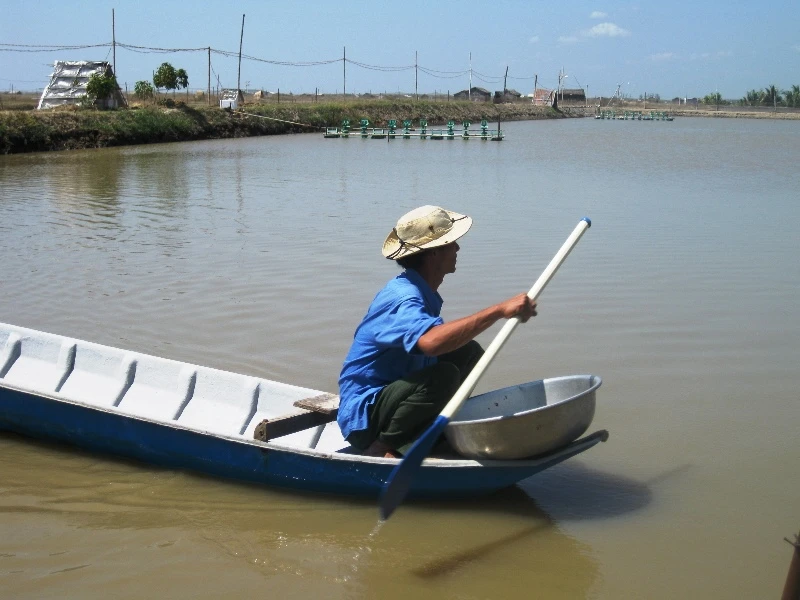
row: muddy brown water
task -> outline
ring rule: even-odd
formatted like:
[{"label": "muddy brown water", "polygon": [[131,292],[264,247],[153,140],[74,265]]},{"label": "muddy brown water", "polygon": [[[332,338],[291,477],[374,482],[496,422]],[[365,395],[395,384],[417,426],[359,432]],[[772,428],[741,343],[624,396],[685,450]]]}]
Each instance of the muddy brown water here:
[{"label": "muddy brown water", "polygon": [[[397,269],[379,255],[383,239],[399,215],[420,204],[437,204],[472,215],[476,223],[461,245],[457,272],[445,280],[443,317],[452,319],[529,288],[581,217],[592,217],[591,227],[540,299],[539,317],[517,330],[479,384],[479,391],[550,376],[592,372],[603,377],[593,429],[606,428],[611,439],[575,459],[489,498],[406,504],[376,533],[377,503],[265,488],[164,469],[0,432],[0,596],[10,598],[216,598],[255,593],[288,598],[497,598],[504,597],[591,598],[750,598],[779,596],[792,556],[784,539],[800,527],[797,364],[800,347],[798,207],[800,122],[694,118],[663,122],[560,121],[504,124],[505,142],[334,139],[317,134],[0,157],[0,321],[199,364],[332,391],[356,324],[375,292]],[[500,326],[480,337],[487,345]]]}]

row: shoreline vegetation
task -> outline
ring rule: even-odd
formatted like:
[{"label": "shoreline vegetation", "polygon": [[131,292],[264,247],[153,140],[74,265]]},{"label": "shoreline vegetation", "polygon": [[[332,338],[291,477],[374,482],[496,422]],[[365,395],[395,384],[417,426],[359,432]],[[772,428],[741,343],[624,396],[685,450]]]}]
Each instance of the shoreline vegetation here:
[{"label": "shoreline vegetation", "polygon": [[567,116],[550,107],[527,104],[480,104],[472,102],[370,101],[357,102],[317,103],[246,104],[236,111],[204,106],[192,106],[176,101],[172,107],[153,105],[105,111],[72,107],[52,110],[0,111],[0,154],[110,147],[114,146],[313,132],[322,133],[326,127],[339,127],[344,119],[349,119],[353,130],[358,130],[360,119],[368,118],[371,127],[386,127],[389,119],[398,119],[398,129],[402,130],[402,119],[411,119],[416,127],[421,117],[427,119],[430,126],[440,126],[453,119],[459,128],[464,119],[478,125],[483,117],[492,123],[510,121],[561,118]]},{"label": "shoreline vegetation", "polygon": [[[325,127],[339,127],[344,119],[349,119],[352,130],[358,131],[360,119],[368,119],[371,127],[386,127],[390,119],[396,119],[400,131],[403,119],[411,119],[416,128],[421,118],[427,119],[429,126],[440,127],[452,119],[459,130],[464,120],[476,125],[485,117],[493,127],[497,122],[584,117],[592,117],[598,109],[594,106],[565,106],[558,109],[527,103],[507,103],[499,104],[456,101],[444,102],[429,101],[363,100],[325,103],[263,103],[245,104],[237,111],[187,104],[180,101],[167,101],[168,106],[154,104],[109,111],[73,107],[51,110],[0,110],[0,154],[69,150],[156,143],[231,138],[324,131]],[[619,113],[630,110],[665,112],[676,117],[705,117],[799,119],[800,112],[754,111],[743,107],[697,108],[664,104],[631,102],[600,109],[614,109]]]}]

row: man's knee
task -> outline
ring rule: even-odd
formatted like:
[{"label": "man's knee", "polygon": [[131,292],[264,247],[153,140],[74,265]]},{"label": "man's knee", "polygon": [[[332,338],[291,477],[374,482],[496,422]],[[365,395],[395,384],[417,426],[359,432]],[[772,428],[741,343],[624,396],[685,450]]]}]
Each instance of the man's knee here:
[{"label": "man's knee", "polygon": [[465,379],[465,373],[468,374],[474,367],[484,354],[484,350],[480,344],[477,341],[473,340],[466,345],[467,351],[467,357],[465,363],[462,368],[462,374]]},{"label": "man's knee", "polygon": [[435,386],[440,388],[442,394],[447,397],[446,403],[458,389],[462,381],[460,369],[455,364],[448,362],[439,362],[436,365],[432,380]]}]

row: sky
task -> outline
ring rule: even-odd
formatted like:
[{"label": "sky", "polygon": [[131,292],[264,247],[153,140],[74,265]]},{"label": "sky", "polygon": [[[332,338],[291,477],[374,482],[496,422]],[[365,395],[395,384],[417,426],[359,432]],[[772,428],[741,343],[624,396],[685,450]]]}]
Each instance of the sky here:
[{"label": "sky", "polygon": [[[283,93],[364,93],[453,94],[472,85],[494,91],[507,87],[528,95],[537,87],[556,88],[560,78],[564,88],[584,88],[590,97],[613,95],[618,89],[626,98],[657,94],[662,98],[701,97],[718,91],[726,99],[740,99],[750,90],[774,85],[783,90],[800,83],[800,1],[713,0],[664,2],[496,0],[371,0],[218,1],[128,0],[0,0],[0,90],[40,91],[47,83],[55,60],[105,60],[115,63],[118,82],[131,91],[138,80],[149,80],[162,61],[187,70],[191,90],[207,89],[209,68],[207,47],[211,47],[211,86],[254,89]],[[163,49],[199,49],[194,51],[162,52],[111,46],[112,34],[118,44]],[[69,50],[66,46],[100,46]],[[239,73],[240,36],[243,57]]]}]

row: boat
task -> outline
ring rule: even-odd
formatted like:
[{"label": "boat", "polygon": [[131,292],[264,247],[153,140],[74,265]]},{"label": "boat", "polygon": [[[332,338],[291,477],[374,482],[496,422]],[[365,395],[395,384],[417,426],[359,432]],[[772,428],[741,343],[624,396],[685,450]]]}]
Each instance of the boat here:
[{"label": "boat", "polygon": [[[339,397],[317,390],[177,361],[8,324],[0,323],[0,429],[31,437],[74,445],[92,451],[136,459],[150,464],[272,486],[343,495],[377,496],[399,459],[358,455],[343,439],[335,419]],[[464,458],[451,450],[425,458],[409,490],[415,497],[483,495],[507,487],[585,451],[608,438],[606,431],[598,431],[535,457],[516,460]]]}]

